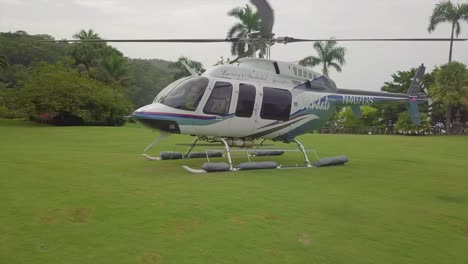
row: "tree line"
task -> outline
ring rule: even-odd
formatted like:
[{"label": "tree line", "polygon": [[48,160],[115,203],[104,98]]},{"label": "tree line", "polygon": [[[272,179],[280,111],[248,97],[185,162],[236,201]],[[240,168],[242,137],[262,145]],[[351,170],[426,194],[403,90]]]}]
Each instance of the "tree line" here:
[{"label": "tree line", "polygon": [[[157,93],[173,80],[188,74],[180,62],[170,62],[156,59],[150,60],[127,58],[117,49],[104,42],[92,43],[41,42],[45,40],[54,40],[51,36],[43,34],[37,35],[30,35],[23,31],[0,33],[0,117],[20,117],[60,125],[68,124],[73,125],[85,124],[92,125],[122,125],[125,121],[125,116],[135,109],[151,102]],[[80,40],[99,39],[99,34],[90,29],[77,32],[73,37]],[[193,62],[186,58],[180,58],[186,61]]]}]

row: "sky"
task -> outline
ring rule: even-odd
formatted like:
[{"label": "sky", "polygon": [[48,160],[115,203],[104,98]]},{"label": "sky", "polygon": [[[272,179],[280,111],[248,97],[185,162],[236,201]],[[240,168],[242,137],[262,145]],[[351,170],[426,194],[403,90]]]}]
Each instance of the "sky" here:
[{"label": "sky", "polygon": [[[93,28],[103,38],[224,38],[228,29],[237,21],[226,14],[230,9],[250,3],[246,0],[131,0],[0,0],[0,32],[23,30],[31,34],[48,34],[58,39],[70,38],[81,29]],[[427,31],[427,25],[434,6],[440,0],[269,0],[276,16],[273,31],[277,36],[287,36],[299,38],[385,38],[450,37],[450,26],[442,23],[431,35]],[[379,90],[383,83],[391,80],[391,75],[399,70],[406,70],[424,63],[429,70],[448,61],[449,43],[416,43],[412,42],[396,43],[374,43],[341,43],[347,50],[346,63],[341,74],[331,70],[330,77],[342,88],[372,90]],[[230,43],[199,44],[115,43],[113,45],[123,52],[127,57],[148,59],[155,58],[175,61],[179,56],[187,56],[203,63],[207,68],[217,62],[221,56],[230,57]],[[311,43],[291,43],[286,45],[277,44],[272,47],[272,59],[292,62],[296,62],[307,56],[315,54]],[[454,44],[454,59],[468,65],[468,41]],[[468,38],[468,23],[463,22],[460,38]]]}]

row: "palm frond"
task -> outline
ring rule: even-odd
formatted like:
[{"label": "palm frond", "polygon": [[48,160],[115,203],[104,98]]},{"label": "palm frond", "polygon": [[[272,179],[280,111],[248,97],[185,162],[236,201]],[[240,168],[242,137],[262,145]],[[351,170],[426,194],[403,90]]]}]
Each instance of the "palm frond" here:
[{"label": "palm frond", "polygon": [[324,58],[325,57],[324,54],[325,54],[324,47],[325,49],[323,42],[319,41],[317,43],[316,41],[313,45],[314,48],[318,54],[318,55],[320,58]]},{"label": "palm frond", "polygon": [[227,34],[228,39],[229,38],[231,38],[238,32],[245,31],[245,27],[244,25],[240,23],[237,23],[233,25],[229,30]]},{"label": "palm frond", "polygon": [[317,53],[317,57],[313,56],[309,56],[302,59],[299,63],[304,66],[313,66],[322,65],[322,73],[328,76],[330,66],[334,68],[339,72],[343,71],[342,70],[341,66],[343,66],[346,62],[345,58],[346,50],[344,47],[339,47],[336,41],[332,40],[322,42],[314,42],[313,46]]},{"label": "palm frond", "polygon": [[337,63],[331,62],[327,65],[334,68],[335,68],[337,72],[341,72],[342,70],[342,68]]},{"label": "palm frond", "polygon": [[237,8],[234,8],[227,13],[229,17],[230,16],[235,17],[235,18],[240,19],[242,18],[244,13],[244,9],[240,7],[235,7]]},{"label": "palm frond", "polygon": [[306,66],[314,67],[322,63],[322,60],[320,58],[312,56],[308,56],[299,61],[299,65],[308,67]]},{"label": "palm frond", "polygon": [[343,47],[334,47],[333,49],[329,51],[330,53],[330,61],[332,62],[336,60],[340,65],[344,65],[346,62],[345,57],[346,49]]},{"label": "palm frond", "polygon": [[[234,17],[239,20],[238,22],[231,27],[227,33],[227,37],[231,38],[236,37],[242,38],[246,37],[248,33],[252,32],[254,30],[259,30],[260,26],[260,19],[259,14],[248,4],[243,7],[237,7],[229,11],[227,15]],[[231,43],[231,54],[233,55],[242,56],[245,52],[246,47],[245,43]]]},{"label": "palm frond", "polygon": [[443,22],[448,22],[453,20],[454,13],[454,5],[449,0],[447,1],[442,1],[436,5],[430,18],[430,22],[428,28],[428,32],[433,32],[438,24],[442,23]]},{"label": "palm frond", "polygon": [[455,34],[457,38],[459,35],[460,35],[461,31],[460,23],[458,21],[454,24],[455,28]]},{"label": "palm frond", "polygon": [[5,70],[9,68],[9,64],[8,61],[5,56],[0,56],[0,68],[6,69]]},{"label": "palm frond", "polygon": [[461,19],[466,21],[467,23],[468,21],[468,4],[464,3],[460,4],[459,5],[459,11],[460,17]]}]

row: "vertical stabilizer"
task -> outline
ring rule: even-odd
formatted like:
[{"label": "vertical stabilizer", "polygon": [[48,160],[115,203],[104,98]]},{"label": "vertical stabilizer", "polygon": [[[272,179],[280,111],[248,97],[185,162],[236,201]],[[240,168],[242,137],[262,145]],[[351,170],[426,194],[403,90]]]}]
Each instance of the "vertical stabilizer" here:
[{"label": "vertical stabilizer", "polygon": [[423,63],[417,70],[409,88],[408,93],[408,109],[412,123],[415,125],[419,125],[421,123],[419,110],[418,103],[418,99],[419,93],[421,89],[422,84],[422,80],[424,76],[425,71],[425,67]]}]

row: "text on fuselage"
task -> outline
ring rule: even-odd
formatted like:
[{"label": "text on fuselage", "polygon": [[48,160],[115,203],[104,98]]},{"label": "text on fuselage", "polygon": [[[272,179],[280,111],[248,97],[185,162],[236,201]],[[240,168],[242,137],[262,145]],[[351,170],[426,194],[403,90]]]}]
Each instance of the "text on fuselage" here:
[{"label": "text on fuselage", "polygon": [[315,101],[311,103],[307,106],[307,109],[312,110],[319,110],[326,111],[330,109],[330,104],[328,98],[328,96],[324,97],[319,100]]},{"label": "text on fuselage", "polygon": [[350,104],[365,105],[369,105],[374,103],[374,98],[370,96],[360,96],[344,95],[342,98],[343,105],[344,104]]}]

